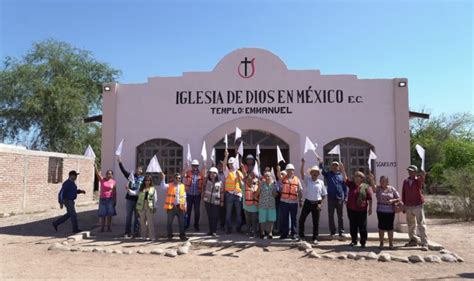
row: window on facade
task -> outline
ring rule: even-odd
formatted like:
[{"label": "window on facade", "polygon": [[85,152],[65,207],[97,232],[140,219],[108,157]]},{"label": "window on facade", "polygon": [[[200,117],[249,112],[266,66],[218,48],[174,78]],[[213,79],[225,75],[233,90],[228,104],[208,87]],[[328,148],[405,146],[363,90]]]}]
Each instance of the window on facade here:
[{"label": "window on facade", "polygon": [[[375,153],[374,148],[371,144],[359,139],[349,138],[344,138],[335,140],[329,143],[324,146],[324,162],[326,167],[329,167],[330,163],[334,161],[339,161],[338,155],[332,155],[328,154],[329,151],[339,144],[341,153],[341,161],[345,166],[349,177],[351,177],[356,171],[360,171],[366,174],[369,172],[368,167],[368,159],[371,148]],[[372,171],[375,175],[375,164],[376,163],[372,162]]]},{"label": "window on facade", "polygon": [[57,157],[49,157],[48,166],[48,183],[52,183],[55,184],[60,183],[62,182],[63,168],[63,158]]},{"label": "window on facade", "polygon": [[[163,171],[167,176],[172,175],[177,172],[181,172],[183,165],[183,150],[182,146],[177,143],[170,140],[164,139],[153,139],[143,143],[137,147],[137,160],[136,158],[137,166],[141,165],[145,171],[152,157],[156,155]],[[154,181],[155,185],[159,184],[158,180],[161,180],[158,174],[152,174]]]}]

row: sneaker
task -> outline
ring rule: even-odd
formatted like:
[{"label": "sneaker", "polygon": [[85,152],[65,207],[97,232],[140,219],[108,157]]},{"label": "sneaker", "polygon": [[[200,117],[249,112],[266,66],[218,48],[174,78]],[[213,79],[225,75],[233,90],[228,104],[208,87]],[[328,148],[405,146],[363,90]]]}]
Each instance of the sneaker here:
[{"label": "sneaker", "polygon": [[55,231],[57,232],[58,231],[58,227],[53,221],[52,225]]},{"label": "sneaker", "polygon": [[289,237],[286,235],[282,235],[278,238],[281,239],[286,239]]},{"label": "sneaker", "polygon": [[265,234],[260,234],[259,237],[261,239],[265,239]]},{"label": "sneaker", "polygon": [[333,240],[335,238],[335,234],[330,234],[329,237],[330,240]]},{"label": "sneaker", "polygon": [[297,238],[295,234],[291,234],[290,236],[291,240],[296,240]]},{"label": "sneaker", "polygon": [[339,232],[339,237],[344,238],[345,236],[344,232],[340,231],[342,232]]},{"label": "sneaker", "polygon": [[305,236],[301,236],[300,234],[298,241],[306,241],[306,237]]},{"label": "sneaker", "polygon": [[319,243],[317,239],[313,239],[312,242],[314,245],[318,245],[318,243]]},{"label": "sneaker", "polygon": [[428,251],[428,248],[426,244],[422,244],[421,246],[421,250],[424,251]]},{"label": "sneaker", "polygon": [[362,248],[366,248],[366,244],[364,242],[362,245],[362,242],[360,247]]},{"label": "sneaker", "polygon": [[357,245],[357,240],[356,242],[352,241],[349,245],[351,247],[353,247]]},{"label": "sneaker", "polygon": [[213,233],[212,232],[208,232],[207,234],[206,232],[206,236],[212,236]]},{"label": "sneaker", "polygon": [[74,230],[71,232],[75,234],[76,233],[79,233],[83,231],[80,229],[75,229],[77,230]]},{"label": "sneaker", "polygon": [[187,241],[189,238],[185,236],[180,236],[180,240],[183,241]]},{"label": "sneaker", "polygon": [[271,234],[269,234],[268,237],[268,239],[273,239],[273,235]]},{"label": "sneaker", "polygon": [[213,237],[218,237],[218,236],[215,232],[210,235]]}]

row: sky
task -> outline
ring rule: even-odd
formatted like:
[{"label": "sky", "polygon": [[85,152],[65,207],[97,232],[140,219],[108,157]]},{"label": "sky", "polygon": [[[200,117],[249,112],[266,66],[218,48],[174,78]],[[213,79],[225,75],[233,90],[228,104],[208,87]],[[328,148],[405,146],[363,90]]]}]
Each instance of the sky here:
[{"label": "sky", "polygon": [[290,69],[319,69],[322,74],[356,74],[360,78],[408,78],[410,110],[426,111],[434,115],[473,112],[473,2],[467,0],[341,1],[216,1],[175,1],[64,0],[0,0],[0,55],[2,59],[7,56],[20,57],[30,49],[33,42],[51,38],[67,42],[77,47],[91,51],[96,59],[123,71],[119,81],[123,83],[141,83],[153,76],[178,76],[187,71],[211,71],[223,56],[236,49],[244,47],[256,47],[266,49],[278,55]]}]

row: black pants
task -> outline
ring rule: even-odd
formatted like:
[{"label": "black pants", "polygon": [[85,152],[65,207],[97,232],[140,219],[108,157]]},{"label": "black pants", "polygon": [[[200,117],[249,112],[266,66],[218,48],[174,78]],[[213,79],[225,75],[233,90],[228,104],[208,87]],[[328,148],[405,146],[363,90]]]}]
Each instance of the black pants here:
[{"label": "black pants", "polygon": [[209,232],[212,233],[216,233],[217,231],[217,227],[219,218],[220,206],[209,203],[206,202],[205,204],[208,220],[209,228]]},{"label": "black pants", "polygon": [[299,235],[302,239],[305,235],[304,231],[304,227],[307,216],[311,213],[312,217],[313,227],[313,234],[312,238],[315,239],[317,238],[319,234],[318,230],[319,226],[320,209],[320,205],[321,201],[313,201],[305,200],[304,203],[300,216],[299,221]]},{"label": "black pants", "polygon": [[357,242],[358,231],[360,234],[360,241],[361,245],[365,245],[367,240],[367,211],[358,211],[347,208],[348,218],[349,216],[350,229],[350,233],[353,244]]},{"label": "black pants", "polygon": [[174,205],[173,209],[171,209],[167,210],[167,235],[169,238],[173,236],[172,226],[174,219],[175,215],[178,219],[179,231],[180,238],[185,236],[185,229],[184,220],[185,212],[180,209],[179,205]]},{"label": "black pants", "polygon": [[344,231],[343,216],[343,212],[344,200],[340,199],[328,199],[328,218],[329,222],[330,234],[333,235],[336,233],[336,228],[334,218],[334,212],[336,211],[338,222],[338,230],[339,234],[343,233]]},{"label": "black pants", "polygon": [[185,215],[185,229],[186,229],[190,226],[191,220],[191,214],[194,206],[194,228],[197,229],[199,228],[200,212],[200,208],[201,196],[200,194],[198,195],[187,195],[186,199],[187,201],[187,211]]}]

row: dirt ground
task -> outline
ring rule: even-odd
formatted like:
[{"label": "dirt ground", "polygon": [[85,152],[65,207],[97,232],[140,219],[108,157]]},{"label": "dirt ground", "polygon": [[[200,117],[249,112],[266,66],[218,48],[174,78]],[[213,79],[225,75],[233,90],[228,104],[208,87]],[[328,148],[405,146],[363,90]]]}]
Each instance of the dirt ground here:
[{"label": "dirt ground", "polygon": [[[103,279],[235,279],[317,279],[321,280],[360,279],[415,280],[474,278],[474,224],[444,220],[428,220],[428,233],[431,240],[441,244],[465,259],[465,263],[417,264],[408,264],[397,262],[382,263],[375,261],[334,260],[310,259],[304,253],[294,248],[282,246],[222,247],[213,247],[197,246],[187,255],[170,258],[162,256],[133,254],[125,255],[98,253],[47,251],[50,244],[63,241],[70,233],[70,223],[66,222],[57,234],[50,225],[54,217],[63,213],[59,210],[52,210],[43,213],[0,218],[0,280],[11,279],[78,279],[82,280]],[[143,246],[143,242],[124,241],[118,238],[123,226],[115,226],[114,233],[97,236],[96,230],[92,231],[93,238],[85,242],[90,246],[107,244],[111,247],[132,247],[129,243],[137,243]],[[96,206],[78,207],[80,226],[85,230],[93,228],[96,221]],[[351,250],[342,242],[322,242],[317,249],[318,253],[336,253]],[[419,254],[424,255],[428,254],[415,249],[400,249],[388,252],[398,255]],[[378,242],[369,240],[368,247],[363,252],[381,253],[377,248]],[[166,249],[168,244],[164,242],[156,242],[152,245]],[[428,252],[435,255],[439,252]],[[354,251],[361,252],[361,248]]]}]

